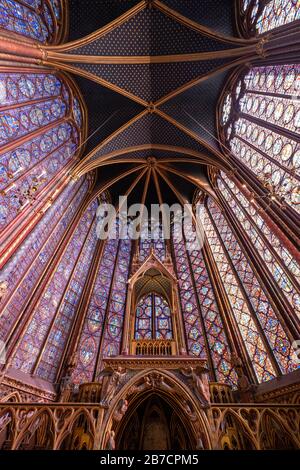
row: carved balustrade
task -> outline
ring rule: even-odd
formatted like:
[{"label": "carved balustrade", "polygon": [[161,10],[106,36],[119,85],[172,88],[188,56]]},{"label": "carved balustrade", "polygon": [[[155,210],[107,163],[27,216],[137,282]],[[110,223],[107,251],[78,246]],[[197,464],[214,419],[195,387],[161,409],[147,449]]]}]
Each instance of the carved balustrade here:
[{"label": "carved balustrade", "polygon": [[[64,404],[60,403],[43,405],[44,404],[0,403],[0,450],[15,449],[100,449],[99,444],[102,440],[102,430],[104,411],[104,407],[100,405],[76,403]],[[218,449],[247,449],[300,448],[300,405],[250,404],[245,405],[235,404],[213,404],[205,411],[210,425],[211,448]]]}]

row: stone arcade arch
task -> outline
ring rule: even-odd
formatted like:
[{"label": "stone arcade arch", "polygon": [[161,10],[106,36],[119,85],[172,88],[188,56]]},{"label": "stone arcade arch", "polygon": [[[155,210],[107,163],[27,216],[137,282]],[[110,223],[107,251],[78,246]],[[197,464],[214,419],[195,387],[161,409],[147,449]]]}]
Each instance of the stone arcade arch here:
[{"label": "stone arcade arch", "polygon": [[[169,410],[175,414],[174,416],[184,424],[188,438],[192,440],[191,448],[208,449],[212,448],[209,422],[204,410],[203,405],[193,395],[187,386],[182,382],[172,373],[166,370],[152,368],[145,371],[140,371],[123,386],[112,401],[103,421],[102,439],[99,444],[99,448],[109,448],[111,444],[108,440],[113,430],[117,446],[122,440],[122,434],[127,431],[131,425],[130,421],[139,407],[144,403],[148,404],[148,410],[151,406],[151,398],[161,403],[166,403]],[[153,408],[159,416],[160,411],[157,403],[153,403]],[[165,421],[163,416],[161,422]]]}]

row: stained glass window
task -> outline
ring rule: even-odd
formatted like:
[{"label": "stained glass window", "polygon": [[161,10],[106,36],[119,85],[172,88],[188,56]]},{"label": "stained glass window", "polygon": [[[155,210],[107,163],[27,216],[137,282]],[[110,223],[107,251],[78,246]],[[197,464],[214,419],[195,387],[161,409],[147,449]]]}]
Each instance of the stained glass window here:
[{"label": "stained glass window", "polygon": [[187,338],[188,350],[189,354],[210,359],[212,377],[220,382],[227,383],[235,387],[237,382],[237,377],[231,363],[231,353],[226,332],[224,328],[217,301],[204,258],[203,247],[196,244],[197,236],[192,226],[185,232],[189,233],[189,238],[188,242],[176,236],[176,226],[180,230],[175,221],[173,228],[173,244],[177,275],[179,281],[178,285],[185,330]]},{"label": "stained glass window", "polygon": [[80,140],[80,127],[73,121],[81,122],[81,110],[77,99],[77,108],[74,108],[74,118],[70,117],[71,96],[69,85],[61,78],[49,73],[34,73],[30,74],[16,73],[0,73],[0,222],[0,229],[6,227],[25,208],[33,204],[41,192],[47,190],[50,180],[52,185],[55,177],[62,169],[68,165],[75,154]]},{"label": "stained glass window", "polygon": [[225,290],[233,312],[235,319],[240,331],[248,353],[249,357],[254,369],[259,382],[273,378],[276,374],[268,356],[265,346],[250,312],[245,298],[232,269],[218,235],[206,210],[203,211],[203,221],[212,254],[215,260]]},{"label": "stained glass window", "polygon": [[54,202],[48,209],[40,221],[25,239],[22,244],[3,269],[1,273],[1,280],[7,284],[7,290],[5,296],[2,297],[0,320],[0,338],[7,341],[8,335],[12,330],[12,327],[22,315],[25,307],[37,282],[38,282],[56,250],[65,232],[73,218],[88,190],[88,181],[83,178],[76,183],[70,184],[60,193]]},{"label": "stained glass window", "polygon": [[242,13],[247,14],[250,20],[250,25],[248,26],[255,28],[258,34],[261,34],[300,19],[300,0],[271,0],[267,1],[259,0],[252,2],[249,0],[242,0]]},{"label": "stained glass window", "polygon": [[231,179],[222,173],[218,183],[224,197],[228,203],[236,218],[240,223],[242,228],[250,239],[254,246],[257,254],[261,256],[261,261],[268,269],[271,275],[278,286],[291,305],[291,309],[295,309],[296,313],[300,316],[300,293],[299,289],[300,281],[300,267],[294,257],[282,243],[274,232],[264,218],[264,213],[259,213],[254,204],[250,202]]},{"label": "stained glass window", "polygon": [[[61,347],[60,340],[65,340],[61,334],[64,320],[68,320],[68,311],[74,312],[71,299],[71,309],[68,309],[67,300],[72,298],[72,291],[67,289],[70,279],[71,273],[79,275],[82,268],[80,261],[81,256],[85,257],[84,246],[86,240],[92,229],[95,219],[96,205],[95,200],[84,213],[79,222],[61,256],[52,277],[48,281],[37,303],[34,308],[34,313],[21,339],[16,353],[13,360],[14,367],[28,373],[32,371],[53,325],[52,332],[57,332],[57,337],[51,336],[49,348],[45,352],[44,362],[39,372],[43,377],[47,376],[53,378],[55,372],[52,367],[57,367],[57,364],[52,364],[52,358],[61,356],[61,352],[56,353],[56,347],[61,351]],[[58,322],[53,324],[55,322],[57,311],[61,312],[61,318],[58,317]],[[76,273],[73,271],[76,266],[80,270]],[[69,293],[70,297],[64,296]]]},{"label": "stained glass window", "polygon": [[211,198],[208,203],[208,210],[203,208],[203,221],[210,248],[214,258],[239,329],[242,336],[259,382],[271,379],[276,373],[271,361],[269,350],[274,354],[282,372],[286,373],[296,368],[290,343],[286,334],[276,315],[274,310],[243,251],[220,209]]},{"label": "stained glass window", "polygon": [[74,383],[79,383],[92,381],[99,358],[100,349],[103,330],[109,298],[119,243],[118,238],[109,238],[104,243],[104,247],[100,261],[97,267],[97,275],[87,310],[78,345],[78,363],[73,375]]},{"label": "stained glass window", "polygon": [[226,383],[235,386],[237,381],[237,377],[231,365],[231,355],[227,338],[212,285],[206,267],[202,250],[194,250],[189,254],[197,293],[209,348],[210,355],[214,366],[214,370],[218,381]]},{"label": "stained glass window", "polygon": [[144,227],[141,231],[140,244],[140,250],[139,257],[141,261],[145,261],[150,254],[152,248],[157,258],[164,262],[165,256],[165,243],[162,226],[160,223],[156,223],[152,222],[153,227],[151,231],[151,223],[149,220],[149,224]]},{"label": "stained glass window", "polygon": [[185,241],[176,235],[176,230],[179,229],[175,224],[172,229],[174,253],[175,259],[179,293],[181,305],[181,309],[184,321],[185,329],[187,340],[188,353],[197,357],[206,358],[205,340],[203,330],[201,323],[201,319],[197,301],[196,293],[194,287],[190,267],[186,250],[186,245]]},{"label": "stained glass window", "polygon": [[172,326],[171,311],[167,300],[155,293],[151,293],[142,297],[139,301],[136,308],[135,329],[135,339],[151,339],[155,340],[164,339],[172,339],[173,335],[172,330]]},{"label": "stained glass window", "polygon": [[[79,303],[81,296],[89,270],[89,267],[94,256],[97,242],[96,229],[96,219],[91,226],[84,242],[80,255],[75,266],[70,276],[67,287],[56,314],[56,317],[51,329],[48,334],[47,340],[36,374],[41,377],[50,381],[55,381],[57,370],[70,334],[71,327],[73,323],[77,307]],[[92,211],[96,208],[96,203],[93,204]]]},{"label": "stained glass window", "polygon": [[54,43],[58,42],[61,34],[62,9],[60,0],[0,0],[0,28],[22,35],[42,43]]},{"label": "stained glass window", "polygon": [[120,240],[115,270],[113,279],[110,302],[107,313],[106,324],[104,333],[103,350],[103,357],[120,355],[121,342],[123,326],[126,300],[127,290],[127,283],[129,272],[132,242],[128,236],[127,238]]},{"label": "stained glass window", "polygon": [[234,156],[250,169],[254,177],[258,178],[278,204],[286,204],[295,211],[300,212],[300,146],[299,142],[300,122],[300,107],[298,98],[300,79],[300,65],[281,65],[278,66],[254,67],[247,73],[241,76],[232,87],[232,91],[227,93],[224,99],[222,118],[224,140]]},{"label": "stained glass window", "polygon": [[22,105],[17,108],[10,109],[9,112],[5,111],[0,112],[0,146],[2,148],[10,142],[18,139],[28,134],[57,120],[61,119],[66,115],[67,105],[62,97],[58,96],[53,99],[32,105]]}]

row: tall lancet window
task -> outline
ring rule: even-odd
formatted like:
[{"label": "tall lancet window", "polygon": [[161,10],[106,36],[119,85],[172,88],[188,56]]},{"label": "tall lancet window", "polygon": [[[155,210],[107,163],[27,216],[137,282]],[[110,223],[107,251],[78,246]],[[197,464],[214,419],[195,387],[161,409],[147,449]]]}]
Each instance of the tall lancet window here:
[{"label": "tall lancet window", "polygon": [[32,308],[32,315],[25,328],[13,360],[13,367],[27,373],[33,373],[50,381],[54,379],[73,320],[88,271],[88,266],[91,261],[96,242],[96,230],[95,230],[97,202],[93,200],[84,211],[63,250],[56,265],[52,276],[49,276],[48,281],[38,301]]},{"label": "tall lancet window", "polygon": [[48,72],[42,73],[15,72],[14,70],[2,72],[0,67],[0,229],[2,230],[12,222],[24,211],[34,204],[41,194],[46,195],[54,186],[54,182],[67,172],[74,156],[78,151],[78,146],[81,142],[82,112],[78,99],[74,97],[76,91],[70,81],[64,76]]},{"label": "tall lancet window", "polygon": [[[203,209],[203,223],[210,248],[218,270],[237,325],[246,347],[251,362],[259,382],[267,380],[280,373],[288,373],[296,368],[295,359],[289,338],[277,315],[276,311],[251,263],[244,252],[242,244],[238,240],[219,206],[210,198],[207,204],[207,209]],[[259,241],[259,234],[249,223],[247,233],[256,234],[256,240]],[[262,266],[267,262],[262,260]]]},{"label": "tall lancet window", "polygon": [[113,276],[110,295],[110,300],[106,315],[106,322],[104,331],[103,346],[103,356],[117,356],[120,352],[124,319],[126,301],[127,291],[127,283],[130,265],[132,243],[128,235],[119,241],[118,252],[115,269]]},{"label": "tall lancet window", "polygon": [[39,280],[58,247],[66,230],[72,221],[82,202],[88,190],[89,185],[87,179],[83,177],[78,182],[69,184],[58,196],[52,205],[50,205],[42,218],[30,233],[25,239],[19,248],[5,265],[1,272],[1,278],[7,286],[7,291],[2,297],[1,301],[0,324],[0,339],[8,341],[9,337],[13,330],[13,325],[24,316],[24,311],[36,284]]},{"label": "tall lancet window", "polygon": [[207,356],[207,352],[205,346],[205,338],[195,289],[194,289],[191,269],[188,258],[187,247],[184,239],[180,239],[180,237],[176,237],[176,224],[174,224],[172,232],[172,238],[178,283],[178,287],[181,307],[187,340],[187,349],[189,354],[205,359]]},{"label": "tall lancet window", "polygon": [[293,22],[300,19],[300,0],[271,0],[267,1],[263,0],[241,0],[241,14],[245,29],[261,34],[274,29]]},{"label": "tall lancet window", "polygon": [[96,267],[96,275],[95,280],[89,301],[85,308],[85,315],[77,346],[78,358],[78,362],[75,370],[73,374],[73,379],[75,383],[81,383],[85,381],[91,381],[98,376],[102,366],[102,358],[110,356],[116,356],[120,354],[127,293],[127,283],[130,265],[132,243],[126,231],[119,239],[119,222],[117,219],[112,228],[113,233],[115,231],[116,237],[109,237],[103,244],[103,250]]},{"label": "tall lancet window", "polygon": [[204,258],[203,251],[199,249],[191,252],[187,252],[187,256],[189,257],[197,295],[200,310],[207,339],[207,344],[218,382],[224,382],[234,386],[236,385],[236,375],[231,364],[231,357],[228,340],[217,302],[213,286],[210,280]]},{"label": "tall lancet window", "polygon": [[[238,261],[241,251],[234,239],[231,243],[231,231],[218,208],[214,202],[210,200],[209,211],[205,209],[203,213],[203,222],[210,249],[214,259],[230,304],[234,315],[235,320],[246,347],[252,365],[259,382],[268,380],[275,377],[276,374],[271,362],[261,333],[249,307],[244,291],[233,269],[231,262],[231,256]],[[230,257],[223,243],[223,240],[228,240],[228,245],[232,247],[233,251]],[[224,238],[220,239],[220,233]],[[213,223],[216,219],[216,225]]]},{"label": "tall lancet window", "polygon": [[255,204],[249,201],[234,181],[222,172],[218,182],[219,188],[237,220],[251,241],[257,253],[261,259],[261,263],[266,266],[270,274],[281,291],[291,305],[291,309],[295,309],[296,313],[300,316],[300,266],[294,258],[292,253],[284,246],[268,222],[267,215],[258,209]]},{"label": "tall lancet window", "polygon": [[300,65],[283,65],[255,67],[249,71],[241,73],[237,80],[233,80],[228,85],[221,112],[222,138],[228,150],[251,171],[251,177],[258,178],[266,190],[267,196],[275,202],[299,213],[300,209],[300,144],[299,140],[300,128],[300,103],[298,99],[300,79]]},{"label": "tall lancet window", "polygon": [[0,0],[0,31],[1,28],[19,35],[22,35],[33,40],[43,43],[56,43],[60,40],[63,29],[62,21],[64,14],[61,0]]},{"label": "tall lancet window", "polygon": [[97,273],[94,285],[88,305],[86,307],[86,314],[78,342],[78,362],[75,370],[73,374],[74,383],[79,383],[92,381],[99,361],[99,356],[101,357],[102,338],[106,320],[106,314],[109,304],[110,294],[112,287],[113,276],[118,253],[119,238],[108,238],[104,243],[102,255],[97,266]]},{"label": "tall lancet window", "polygon": [[145,225],[141,232],[140,245],[140,261],[144,261],[150,255],[151,249],[152,249],[159,260],[164,261],[165,257],[165,243],[162,226],[160,223],[154,223],[151,227],[151,221],[149,221],[148,225]]},{"label": "tall lancet window", "polygon": [[158,340],[172,339],[173,335],[172,327],[171,310],[166,299],[156,293],[151,293],[142,297],[139,301],[136,308],[135,331],[135,340],[147,339]]}]

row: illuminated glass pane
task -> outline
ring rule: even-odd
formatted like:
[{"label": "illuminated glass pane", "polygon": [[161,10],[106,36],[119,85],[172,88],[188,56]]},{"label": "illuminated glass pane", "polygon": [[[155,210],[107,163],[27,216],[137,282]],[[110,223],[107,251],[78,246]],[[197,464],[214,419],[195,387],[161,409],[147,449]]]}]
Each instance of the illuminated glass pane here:
[{"label": "illuminated glass pane", "polygon": [[102,353],[104,357],[109,356],[114,356],[120,354],[121,343],[123,326],[126,300],[127,290],[127,283],[129,272],[130,261],[132,245],[132,241],[128,237],[124,239],[121,239],[119,244],[118,253],[112,286],[110,302],[108,308],[106,321],[107,323],[106,328],[104,332],[104,336]]},{"label": "illuminated glass pane", "polygon": [[[2,148],[0,154],[0,228],[3,229],[18,216],[20,212],[29,207],[62,169],[68,164],[77,151],[81,129],[75,127],[71,119],[67,118],[69,106],[70,93],[69,88],[63,81],[52,74],[30,73],[0,73],[0,104],[6,107],[4,111],[0,109],[0,144]],[[22,137],[21,145],[18,139]],[[10,144],[7,152],[7,144]]]},{"label": "illuminated glass pane", "polygon": [[[75,316],[76,310],[80,300],[88,273],[90,263],[93,258],[97,243],[96,230],[96,221],[94,220],[90,227],[88,234],[84,242],[80,255],[69,279],[67,288],[61,301],[57,311],[55,321],[48,335],[47,342],[40,360],[36,374],[45,379],[51,381],[55,381],[55,377],[66,345]],[[91,211],[96,211],[97,204],[95,201],[91,207]]]},{"label": "illuminated glass pane", "polygon": [[[245,291],[252,306],[253,310],[256,314],[266,337],[283,373],[288,373],[297,367],[295,363],[294,353],[289,340],[273,308],[260,283],[235,238],[233,233],[230,229],[220,211],[211,203],[211,211],[215,219],[216,223],[220,225],[220,234],[232,259],[233,264],[240,279],[243,284]],[[227,196],[225,188],[224,189],[225,197]],[[248,233],[253,233],[250,229]]]},{"label": "illuminated glass pane", "polygon": [[[190,258],[199,302],[204,323],[211,356],[214,366],[215,373],[219,382],[224,382],[236,387],[237,377],[231,365],[231,356],[225,331],[213,290],[203,258],[203,254],[201,250],[193,250],[190,254]],[[192,334],[196,340],[198,336],[198,330],[195,327]]]},{"label": "illuminated glass pane", "polygon": [[150,254],[152,248],[156,256],[156,257],[162,261],[164,261],[165,257],[165,243],[162,226],[159,224],[154,224],[151,231],[151,221],[149,221],[149,227],[147,223],[142,229],[141,232],[139,252],[139,259],[142,261],[146,260]]},{"label": "illuminated glass pane", "polygon": [[31,294],[35,286],[38,282],[51,259],[66,229],[72,220],[82,201],[88,189],[88,184],[87,180],[81,178],[77,183],[68,185],[65,190],[60,193],[55,201],[47,210],[42,218],[27,237],[19,248],[3,269],[1,273],[1,278],[7,282],[8,288],[6,294],[2,299],[0,319],[0,337],[2,340],[6,339],[12,327],[23,312],[23,309]]},{"label": "illuminated glass pane", "polygon": [[298,287],[300,280],[300,267],[292,254],[285,247],[271,228],[271,221],[266,222],[266,215],[259,213],[255,205],[248,200],[231,179],[222,172],[222,179],[219,180],[219,186],[221,191],[241,225],[243,229],[245,229],[255,248],[257,253],[261,256],[261,261],[266,265],[274,279],[291,305],[291,308],[295,310],[300,317],[300,297]]},{"label": "illuminated glass pane", "polygon": [[232,260],[238,259],[237,256],[242,254],[235,240],[230,239],[232,233],[217,205],[211,200],[209,200],[210,216],[207,210],[203,208],[202,215],[202,219],[209,245],[217,267],[237,324],[245,344],[250,359],[259,382],[266,381],[274,378],[276,374],[269,357],[263,339],[249,308],[247,300],[241,288],[238,280],[227,257],[227,253],[223,247],[218,234],[212,222],[214,220],[224,244],[228,243],[228,247],[239,251],[229,252]]},{"label": "illuminated glass pane", "polygon": [[[78,344],[79,360],[73,375],[74,383],[81,383],[82,380],[87,381],[92,381],[96,366],[106,313],[109,297],[110,290],[116,259],[119,239],[109,239],[105,242],[105,246],[98,268],[97,275],[89,303],[87,307],[86,315]],[[91,344],[95,345],[88,355],[88,360],[85,359],[85,353],[81,353],[82,349],[85,350],[87,344]]]},{"label": "illuminated glass pane", "polygon": [[137,304],[135,326],[135,339],[172,339],[172,328],[171,311],[168,302],[161,296],[155,293],[151,293],[142,297]]},{"label": "illuminated glass pane", "polygon": [[135,339],[152,339],[152,294],[150,294],[145,297],[142,297],[138,303],[136,310],[135,336]]},{"label": "illuminated glass pane", "polygon": [[264,6],[262,11],[260,15],[258,15],[256,22],[256,29],[260,34],[274,29],[284,25],[292,22],[300,18],[300,0],[271,0]]}]

